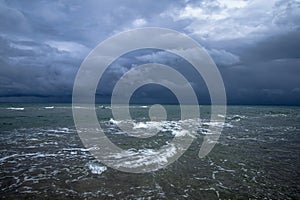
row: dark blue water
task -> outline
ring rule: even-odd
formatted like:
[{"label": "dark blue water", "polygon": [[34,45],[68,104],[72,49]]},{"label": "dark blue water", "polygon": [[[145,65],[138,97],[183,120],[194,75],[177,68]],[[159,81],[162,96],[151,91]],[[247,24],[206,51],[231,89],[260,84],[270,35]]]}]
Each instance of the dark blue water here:
[{"label": "dark blue water", "polygon": [[[10,199],[36,198],[65,199],[71,198],[80,199],[90,198],[107,199],[240,199],[300,199],[300,107],[229,106],[223,131],[218,143],[207,157],[200,159],[197,155],[204,137],[207,133],[207,124],[209,124],[210,107],[206,106],[200,107],[202,126],[198,128],[196,139],[182,157],[166,168],[151,173],[141,174],[132,174],[118,171],[108,167],[94,159],[82,144],[74,126],[71,105],[67,104],[0,104],[0,197]],[[113,120],[110,109],[103,109],[97,106],[98,119],[101,125],[105,128],[107,136],[115,143],[125,148],[134,148],[138,149],[149,148],[160,145],[176,136],[176,125],[179,119],[178,106],[165,106],[168,113],[168,120],[160,123],[168,129],[162,129],[154,142],[141,143],[128,140],[126,133],[120,131]],[[147,122],[148,106],[131,106],[131,113],[137,120],[141,120],[144,128],[153,126]]]}]

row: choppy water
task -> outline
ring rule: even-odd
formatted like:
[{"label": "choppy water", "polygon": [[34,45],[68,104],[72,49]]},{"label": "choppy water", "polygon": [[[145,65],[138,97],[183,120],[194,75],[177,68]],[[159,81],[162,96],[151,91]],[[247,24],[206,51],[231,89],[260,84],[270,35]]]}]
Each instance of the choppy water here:
[{"label": "choppy water", "polygon": [[[206,158],[200,159],[197,155],[205,134],[210,134],[206,128],[209,123],[209,106],[201,106],[201,118],[202,124],[198,129],[198,133],[193,143],[181,158],[166,168],[155,172],[143,174],[133,174],[121,172],[108,167],[95,160],[83,146],[75,129],[72,116],[71,106],[67,104],[0,104],[0,197],[10,199],[33,198],[65,199],[69,198],[82,199],[86,198],[113,199],[255,199],[300,199],[300,107],[294,107],[229,106],[225,125],[219,142]],[[97,108],[98,116],[101,126],[105,128],[107,136],[115,143],[132,151],[145,151],[151,147],[163,145],[167,141],[182,134],[178,128],[179,124],[178,106],[166,106],[168,113],[168,120],[158,123],[150,123],[145,117],[148,110],[148,106],[131,106],[131,115],[137,119],[135,128],[151,129],[158,126],[160,131],[155,139],[146,143],[135,142],[117,128],[118,121],[112,120],[110,109]]]}]

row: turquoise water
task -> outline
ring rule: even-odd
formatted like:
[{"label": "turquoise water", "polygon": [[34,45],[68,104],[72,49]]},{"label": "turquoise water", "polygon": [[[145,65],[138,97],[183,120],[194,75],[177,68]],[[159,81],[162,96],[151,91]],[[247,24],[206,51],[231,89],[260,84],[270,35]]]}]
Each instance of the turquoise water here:
[{"label": "turquoise water", "polygon": [[[83,199],[87,198],[112,199],[223,199],[300,199],[300,193],[300,107],[244,106],[229,106],[223,131],[218,143],[208,156],[202,159],[198,158],[198,152],[205,135],[209,133],[207,126],[209,125],[210,107],[205,105],[200,108],[202,125],[198,127],[196,138],[188,150],[177,161],[165,168],[151,173],[139,174],[132,174],[118,171],[108,167],[94,159],[82,144],[74,126],[71,105],[67,104],[0,104],[0,197],[10,199],[36,198],[69,199],[67,198]],[[168,119],[159,125],[169,128],[162,129],[155,137],[143,142],[138,142],[129,137],[126,133],[119,130],[116,122],[112,119],[111,110],[97,105],[96,109],[101,127],[105,129],[107,136],[116,144],[125,149],[141,149],[156,148],[171,140],[175,135],[176,127],[180,116],[179,107],[172,105],[165,106],[168,113]],[[145,129],[149,128],[148,106],[135,105],[130,107],[131,114],[136,121],[141,123]]]}]

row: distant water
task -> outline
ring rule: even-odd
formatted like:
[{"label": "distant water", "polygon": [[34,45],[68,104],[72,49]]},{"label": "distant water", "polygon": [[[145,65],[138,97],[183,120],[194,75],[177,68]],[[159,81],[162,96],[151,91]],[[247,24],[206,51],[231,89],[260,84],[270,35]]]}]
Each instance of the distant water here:
[{"label": "distant water", "polygon": [[[198,158],[198,152],[204,136],[210,134],[208,128],[210,106],[204,106],[200,108],[202,125],[198,129],[198,133],[194,142],[181,158],[166,168],[155,172],[144,174],[131,174],[118,171],[108,167],[95,160],[82,144],[74,126],[72,115],[71,105],[67,104],[0,104],[0,197],[10,199],[34,198],[63,199],[69,198],[82,199],[90,198],[129,199],[240,199],[300,199],[300,107],[228,106],[228,113],[223,131],[218,143],[208,156],[202,159]],[[180,137],[178,130],[179,106],[166,106],[168,113],[168,120],[157,123],[151,123],[147,117],[148,106],[130,106],[131,114],[135,119],[136,128],[150,129],[157,126],[160,131],[154,140],[146,143],[134,142],[123,132],[117,128],[118,121],[112,119],[111,110],[98,105],[97,110],[99,122],[106,131],[107,136],[116,144],[124,148],[145,151],[155,145],[159,146],[175,137]]]}]

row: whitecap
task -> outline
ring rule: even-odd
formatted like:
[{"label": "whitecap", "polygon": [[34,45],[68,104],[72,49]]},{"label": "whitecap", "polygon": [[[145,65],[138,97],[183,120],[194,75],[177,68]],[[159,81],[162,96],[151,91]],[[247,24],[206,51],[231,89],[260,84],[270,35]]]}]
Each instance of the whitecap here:
[{"label": "whitecap", "polygon": [[58,154],[49,154],[45,153],[47,154],[42,153],[38,153],[34,156],[32,157],[34,158],[38,158],[51,157],[55,157],[60,155]]},{"label": "whitecap", "polygon": [[[133,120],[124,121],[119,121],[112,119],[111,119],[107,122],[111,125],[115,125],[119,126],[125,124],[123,125],[128,125],[128,127],[132,127],[131,132],[132,135],[147,136],[152,136],[159,132],[169,132],[176,137],[182,137],[182,136],[194,134],[195,133],[191,133],[187,130],[194,129],[198,126],[200,127],[200,120],[198,119],[191,119],[175,121],[154,121],[136,122]],[[109,129],[114,131],[114,127]],[[220,124],[216,124],[219,125],[220,127]],[[121,133],[124,134],[124,132]],[[231,125],[226,125],[229,126]]]},{"label": "whitecap", "polygon": [[186,130],[182,130],[176,131],[177,130],[173,131],[172,130],[172,135],[173,133],[174,137],[182,137],[188,135],[190,135],[190,132]]},{"label": "whitecap", "polygon": [[46,132],[61,133],[71,133],[69,128],[59,128],[57,129],[51,129],[45,130]]},{"label": "whitecap", "polygon": [[30,157],[35,158],[46,157],[50,157],[59,156],[62,154],[46,154],[38,152],[36,153],[32,153],[18,154],[14,154],[4,157],[0,158],[0,162],[3,162],[7,160],[8,159],[18,157]]},{"label": "whitecap", "polygon": [[66,151],[83,151],[83,152],[91,150],[92,149],[78,148],[64,148],[61,150]]},{"label": "whitecap", "polygon": [[266,117],[287,117],[287,114],[279,113],[277,114],[265,114]]},{"label": "whitecap", "polygon": [[40,146],[49,145],[58,145],[58,143],[56,142],[44,142],[40,144]]},{"label": "whitecap", "polygon": [[22,111],[26,108],[20,107],[10,107],[6,109],[13,110]]},{"label": "whitecap", "polygon": [[134,129],[141,129],[141,128],[145,129],[149,127],[150,126],[145,123],[141,122],[134,124],[133,130]]},{"label": "whitecap", "polygon": [[111,107],[110,106],[106,106],[102,105],[103,106],[98,106],[98,108],[103,109],[111,109]]},{"label": "whitecap", "polygon": [[116,120],[115,120],[111,118],[109,121],[109,123],[114,124],[118,125],[117,124],[121,122]]},{"label": "whitecap", "polygon": [[117,167],[136,168],[149,165],[153,165],[154,164],[158,166],[162,166],[168,162],[168,158],[172,157],[177,153],[177,149],[174,144],[169,144],[171,145],[166,145],[162,147],[162,148],[158,150],[154,149],[141,149],[139,150],[131,149],[118,153],[111,154],[106,157],[108,163],[109,162],[113,162],[110,164],[112,164]]},{"label": "whitecap", "polygon": [[69,128],[61,128],[61,131],[68,132],[69,132]]},{"label": "whitecap", "polygon": [[228,123],[213,121],[210,122],[206,122],[202,123],[203,126],[207,126],[220,127],[227,127],[231,128],[234,126]]},{"label": "whitecap", "polygon": [[229,121],[230,120],[234,120],[239,121],[242,119],[246,119],[247,117],[243,115],[234,115],[232,116],[228,116]]},{"label": "whitecap", "polygon": [[95,107],[89,106],[74,106],[70,108],[81,109],[92,109]]},{"label": "whitecap", "polygon": [[46,107],[43,108],[47,109],[53,109],[55,107],[53,106],[50,106]]},{"label": "whitecap", "polygon": [[106,166],[102,166],[96,163],[89,162],[89,163],[86,164],[86,165],[91,171],[91,173],[100,175],[101,174],[108,169],[107,168]]},{"label": "whitecap", "polygon": [[133,129],[161,129],[162,122],[161,124],[161,122],[149,121],[147,122],[142,122],[134,123]]}]

